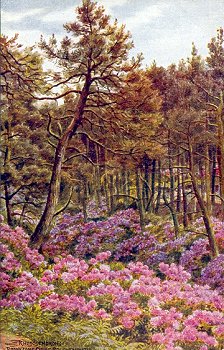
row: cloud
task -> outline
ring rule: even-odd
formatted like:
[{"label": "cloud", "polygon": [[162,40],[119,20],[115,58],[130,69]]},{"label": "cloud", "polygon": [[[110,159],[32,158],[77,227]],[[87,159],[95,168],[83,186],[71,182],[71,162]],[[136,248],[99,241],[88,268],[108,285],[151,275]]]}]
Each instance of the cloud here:
[{"label": "cloud", "polygon": [[2,22],[3,24],[15,22],[19,22],[28,17],[33,17],[44,12],[44,9],[42,8],[34,8],[26,11],[16,12],[6,11],[2,11]]},{"label": "cloud", "polygon": [[167,3],[160,2],[160,3],[148,6],[145,7],[138,11],[132,16],[128,17],[125,22],[127,28],[130,29],[134,29],[145,24],[148,24],[157,18],[165,16],[165,11],[169,6],[169,4]]},{"label": "cloud", "polygon": [[98,2],[99,4],[104,6],[106,10],[107,14],[109,11],[109,13],[113,12],[113,8],[116,7],[121,7],[127,4],[128,4],[129,0],[99,0]]},{"label": "cloud", "polygon": [[[66,23],[74,20],[76,15],[75,11],[76,7],[75,4],[73,7],[63,8],[60,10],[52,11],[43,16],[42,17],[42,21],[47,23],[51,23],[55,22],[60,23]],[[99,4],[104,6],[107,14],[114,14],[113,8],[116,7],[121,7],[128,3],[128,0],[99,0],[98,3]]]},{"label": "cloud", "polygon": [[73,6],[74,7],[65,8],[60,10],[54,11],[52,11],[45,15],[41,18],[43,22],[52,23],[52,22],[63,23],[68,22],[74,20],[76,15],[75,11],[75,7]]}]

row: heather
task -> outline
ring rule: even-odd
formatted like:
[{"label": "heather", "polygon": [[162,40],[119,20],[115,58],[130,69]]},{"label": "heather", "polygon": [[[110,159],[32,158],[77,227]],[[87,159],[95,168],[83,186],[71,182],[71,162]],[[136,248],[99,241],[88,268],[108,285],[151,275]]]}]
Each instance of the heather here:
[{"label": "heather", "polygon": [[[195,232],[183,231],[180,237],[175,238],[170,220],[162,220],[160,225],[149,223],[142,233],[140,229],[138,213],[132,209],[118,211],[110,217],[96,220],[97,213],[92,213],[88,222],[84,222],[81,212],[75,215],[63,214],[52,231],[50,241],[44,246],[42,254],[28,246],[29,236],[20,228],[12,229],[3,223],[1,225],[1,289],[2,329],[38,340],[53,340],[62,342],[66,339],[65,345],[74,342],[84,348],[99,349],[139,348],[144,349],[222,349],[224,337],[224,324],[223,311],[224,307],[223,288],[224,273],[223,262],[223,253],[213,260],[209,251],[207,239],[195,234],[200,225],[200,221],[195,223]],[[215,233],[219,238],[220,249],[222,250],[223,224],[214,218]]]}]

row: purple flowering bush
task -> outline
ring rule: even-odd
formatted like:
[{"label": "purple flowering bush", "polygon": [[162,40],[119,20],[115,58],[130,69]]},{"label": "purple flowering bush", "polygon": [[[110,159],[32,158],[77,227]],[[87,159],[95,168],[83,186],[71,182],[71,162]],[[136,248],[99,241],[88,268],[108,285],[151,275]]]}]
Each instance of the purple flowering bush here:
[{"label": "purple flowering bush", "polygon": [[[182,244],[189,243],[189,233],[183,241],[173,239],[173,246],[162,242],[160,229],[150,238],[151,224],[143,235],[139,231],[138,215],[131,210],[118,213],[104,221],[83,223],[81,214],[74,218],[68,215],[54,228],[51,244],[46,245],[47,258],[28,246],[29,236],[20,228],[12,229],[5,225],[1,224],[1,268],[0,277],[1,297],[0,306],[2,310],[3,322],[7,319],[8,327],[18,333],[36,338],[38,329],[55,335],[56,339],[62,339],[69,334],[77,337],[76,344],[85,345],[81,341],[86,329],[91,336],[86,335],[90,348],[119,349],[128,349],[129,343],[147,349],[156,349],[179,350],[184,349],[201,350],[222,349],[224,340],[224,319],[223,315],[224,301],[220,282],[223,278],[223,255],[209,262],[203,269],[197,284],[192,278],[191,269],[186,270],[183,265],[191,266],[191,258],[184,253],[192,250],[207,254],[207,248],[200,239],[194,241],[189,250],[185,251],[180,258],[182,265],[165,262],[170,253]],[[158,260],[153,269],[147,264],[139,261],[146,250],[147,259],[152,258],[155,251]],[[126,250],[139,260],[121,262],[120,255]],[[26,320],[36,314],[40,315],[32,320],[32,330],[28,327],[18,328],[18,322],[28,324]],[[77,241],[71,255],[71,244],[75,236]],[[66,240],[70,231],[72,239],[67,246]],[[98,332],[98,343],[93,335],[97,328]],[[64,242],[58,247],[53,247],[59,242]],[[115,248],[120,248],[117,257]],[[112,248],[103,251],[104,246]],[[109,343],[102,343],[105,337]],[[90,324],[94,324],[95,330],[91,328]],[[216,270],[215,264],[221,267]],[[71,327],[76,329],[75,335]],[[94,337],[96,343],[91,343]],[[117,332],[110,334],[113,329]]]},{"label": "purple flowering bush", "polygon": [[210,285],[213,289],[215,289],[223,294],[224,294],[224,254],[220,254],[218,257],[210,261],[207,265],[207,266],[202,269],[201,274],[200,281],[202,284],[206,284]]}]

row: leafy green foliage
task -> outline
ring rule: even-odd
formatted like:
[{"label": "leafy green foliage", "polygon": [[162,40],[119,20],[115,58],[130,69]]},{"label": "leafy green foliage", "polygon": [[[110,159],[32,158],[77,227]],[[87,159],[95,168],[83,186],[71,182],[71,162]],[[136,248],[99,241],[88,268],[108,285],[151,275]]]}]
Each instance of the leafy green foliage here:
[{"label": "leafy green foliage", "polygon": [[[111,324],[105,321],[93,319],[88,320],[77,318],[67,313],[60,313],[56,314],[52,312],[41,311],[43,310],[37,305],[31,307],[27,307],[22,310],[8,309],[1,310],[1,318],[0,329],[2,333],[12,333],[27,338],[35,343],[47,342],[60,344],[59,349],[65,349],[70,348],[73,343],[75,347],[80,349],[94,349],[117,350],[121,349],[128,350],[143,350],[145,349],[156,350],[161,348],[155,345],[151,347],[145,343],[138,342],[129,340],[128,338],[124,339],[122,335],[122,327],[120,326],[111,327]],[[48,349],[52,349],[50,345]]]}]

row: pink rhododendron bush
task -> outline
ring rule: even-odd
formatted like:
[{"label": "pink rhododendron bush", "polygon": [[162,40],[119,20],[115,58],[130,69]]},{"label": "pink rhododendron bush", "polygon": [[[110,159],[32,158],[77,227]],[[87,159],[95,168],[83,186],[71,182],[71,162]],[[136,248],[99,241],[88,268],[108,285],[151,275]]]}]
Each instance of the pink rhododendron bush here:
[{"label": "pink rhododendron bush", "polygon": [[[37,339],[54,339],[70,345],[74,342],[81,348],[98,349],[165,349],[169,350],[194,349],[206,350],[217,349],[222,350],[224,346],[224,300],[222,292],[223,282],[223,255],[204,264],[197,283],[191,273],[195,250],[202,242],[197,240],[180,255],[180,264],[159,261],[152,266],[140,261],[141,255],[140,250],[151,251],[147,258],[151,258],[153,249],[158,254],[164,252],[167,256],[174,251],[172,246],[162,250],[162,242],[156,236],[150,237],[150,226],[145,234],[140,234],[137,213],[130,211],[119,213],[104,221],[83,223],[81,216],[74,218],[66,215],[52,232],[51,243],[45,244],[45,257],[36,250],[28,247],[29,236],[20,228],[13,230],[6,225],[1,224],[1,260],[0,287],[2,292],[0,304],[2,311],[2,328],[18,334]],[[130,245],[133,259],[133,247],[137,247],[135,251],[139,260],[121,262],[114,249],[120,246],[121,252]],[[209,255],[206,247],[201,250],[202,254]],[[103,251],[106,246],[113,249]],[[186,272],[187,263],[190,267]]]},{"label": "pink rhododendron bush", "polygon": [[[88,259],[95,256],[98,252],[102,252],[108,250],[111,252],[111,260],[123,262],[136,261],[140,261],[151,267],[156,268],[160,262],[173,263],[179,263],[190,273],[195,282],[204,284],[206,283],[224,292],[224,259],[222,254],[216,264],[216,260],[210,263],[211,258],[209,248],[208,240],[205,236],[205,230],[201,218],[195,222],[192,228],[187,231],[182,231],[178,237],[175,237],[174,231],[170,222],[165,221],[160,223],[156,220],[156,224],[149,223],[142,234],[141,230],[138,213],[132,209],[128,209],[117,212],[112,216],[106,219],[94,220],[94,216],[103,215],[104,211],[90,211],[90,221],[84,223],[82,213],[74,215],[64,214],[52,231],[51,237],[44,247],[44,252],[50,256],[61,254],[66,251],[76,257],[83,259]],[[212,220],[215,231],[215,235],[219,248],[221,254],[224,253],[224,223],[214,217]],[[209,273],[209,278],[205,278]]]}]

